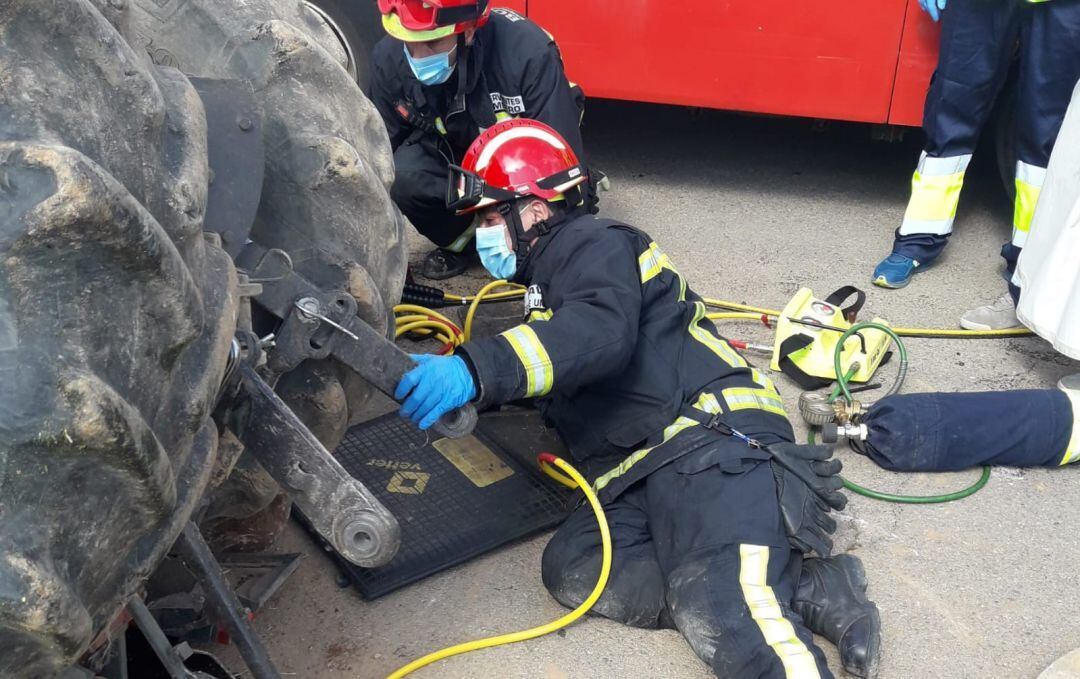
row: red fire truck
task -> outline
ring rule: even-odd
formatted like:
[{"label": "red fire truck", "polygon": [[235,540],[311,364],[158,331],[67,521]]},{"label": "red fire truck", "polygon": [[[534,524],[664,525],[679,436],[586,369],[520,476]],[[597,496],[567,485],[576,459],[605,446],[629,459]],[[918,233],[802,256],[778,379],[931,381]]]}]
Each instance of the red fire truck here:
[{"label": "red fire truck", "polygon": [[[537,22],[557,38],[570,77],[581,85],[589,97],[671,104],[748,112],[909,126],[920,126],[923,98],[936,61],[938,29],[913,0],[876,0],[862,3],[796,2],[781,0],[497,0],[498,5],[509,7]],[[308,0],[308,4],[323,14],[345,44],[358,79],[365,80],[368,51],[381,34],[375,0]]]}]

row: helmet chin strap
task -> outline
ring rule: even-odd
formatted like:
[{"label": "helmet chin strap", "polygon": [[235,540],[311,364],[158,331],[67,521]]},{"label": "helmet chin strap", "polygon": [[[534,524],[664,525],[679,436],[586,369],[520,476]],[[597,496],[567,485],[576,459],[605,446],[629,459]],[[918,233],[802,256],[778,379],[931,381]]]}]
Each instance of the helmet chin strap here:
[{"label": "helmet chin strap", "polygon": [[529,234],[525,229],[521,219],[518,207],[519,200],[513,200],[497,204],[497,210],[509,228],[513,249],[516,255],[519,267],[530,250]]},{"label": "helmet chin strap", "polygon": [[457,55],[456,66],[458,78],[458,86],[451,107],[451,111],[465,110],[465,101],[468,76],[469,46],[465,39],[464,33],[458,33],[456,46],[457,48]]},{"label": "helmet chin strap", "polygon": [[530,197],[501,203],[497,205],[497,210],[509,228],[514,252],[517,258],[518,269],[520,272],[522,263],[532,249],[531,240],[545,236],[564,219],[560,218],[552,222],[551,218],[535,222],[527,231],[522,223],[519,206],[522,202],[540,199]]}]

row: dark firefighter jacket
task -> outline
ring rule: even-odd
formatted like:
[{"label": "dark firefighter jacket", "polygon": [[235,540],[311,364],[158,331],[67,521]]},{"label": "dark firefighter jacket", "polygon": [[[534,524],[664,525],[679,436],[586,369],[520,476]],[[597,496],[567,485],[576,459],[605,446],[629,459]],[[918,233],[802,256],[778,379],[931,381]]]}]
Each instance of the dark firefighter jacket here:
[{"label": "dark firefighter jacket", "polygon": [[385,122],[393,149],[408,141],[429,140],[442,150],[446,148],[437,142],[440,137],[448,142],[454,163],[461,163],[463,153],[481,131],[508,117],[522,117],[539,120],[560,132],[584,163],[583,147],[579,127],[584,100],[581,90],[567,81],[559,51],[553,39],[538,25],[509,10],[496,8],[487,23],[477,31],[468,52],[464,98],[457,101],[460,64],[448,81],[440,86],[425,87],[415,78],[405,57],[403,43],[387,35],[373,49],[371,98]]},{"label": "dark firefighter jacket", "polygon": [[[585,464],[602,499],[607,501],[658,467],[699,448],[719,434],[698,425],[699,418],[683,415],[688,407],[721,416],[725,423],[750,436],[770,434],[793,441],[793,434],[774,384],[715,333],[701,298],[690,290],[665,253],[644,232],[613,221],[575,214],[540,238],[523,262],[515,280],[530,286],[526,298],[526,322],[501,334],[472,341],[460,348],[477,380],[480,406],[535,397],[546,421],[555,427],[577,462]],[[748,450],[733,465],[760,452]]]}]

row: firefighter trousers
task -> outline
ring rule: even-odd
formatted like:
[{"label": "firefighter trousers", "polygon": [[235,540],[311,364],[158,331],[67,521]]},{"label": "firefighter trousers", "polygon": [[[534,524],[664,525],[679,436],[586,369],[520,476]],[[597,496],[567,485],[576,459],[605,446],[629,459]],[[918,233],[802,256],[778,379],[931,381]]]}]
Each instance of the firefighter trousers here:
[{"label": "firefighter trousers", "polygon": [[457,252],[462,252],[470,245],[472,238],[472,215],[459,216],[445,206],[448,183],[448,162],[439,152],[434,143],[424,138],[413,143],[402,144],[394,153],[395,179],[391,189],[391,198],[419,232],[438,246]]},{"label": "firefighter trousers", "polygon": [[987,465],[1056,467],[1080,460],[1080,431],[1074,428],[1076,413],[1080,413],[1080,394],[1051,389],[966,393],[933,393],[894,395],[882,399],[870,408],[863,420],[869,430],[865,447],[867,455],[883,468],[902,471],[952,471]]},{"label": "firefighter trousers", "polygon": [[[732,452],[716,448],[745,445],[734,439],[718,438],[716,442],[659,468],[604,506],[614,547],[609,583],[592,612],[617,621],[643,628],[674,627],[680,631],[694,650],[721,677],[831,677],[822,652],[814,645],[812,635],[791,607],[802,567],[802,556],[790,548],[781,519],[774,478],[769,461],[743,460],[732,463]],[[552,596],[568,608],[578,606],[593,589],[601,566],[601,543],[595,518],[589,506],[583,505],[558,529],[544,551],[541,576]]]},{"label": "firefighter trousers", "polygon": [[896,233],[893,252],[913,258],[923,266],[931,262],[943,251],[952,229],[964,175],[981,132],[1010,71],[1019,41],[1014,118],[1017,162],[1013,238],[1001,251],[1011,275],[1031,222],[1047,163],[1080,71],[1080,0],[1056,0],[1034,3],[1023,0],[950,0],[942,14],[939,60],[928,91],[924,109],[925,146],[912,180],[912,192],[902,224]]}]

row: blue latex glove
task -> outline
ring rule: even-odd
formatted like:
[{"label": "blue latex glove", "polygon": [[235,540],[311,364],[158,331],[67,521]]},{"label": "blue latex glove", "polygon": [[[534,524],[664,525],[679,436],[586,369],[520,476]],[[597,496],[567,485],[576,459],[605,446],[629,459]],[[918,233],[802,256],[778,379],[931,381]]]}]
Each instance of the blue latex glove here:
[{"label": "blue latex glove", "polygon": [[918,0],[921,7],[935,22],[939,21],[940,11],[944,10],[946,6],[947,0]]},{"label": "blue latex glove", "polygon": [[426,354],[410,354],[411,358],[419,365],[402,376],[393,397],[402,404],[400,415],[411,420],[422,430],[427,430],[444,414],[466,404],[476,396],[476,386],[473,378],[463,359],[456,356],[441,356]]}]

